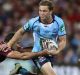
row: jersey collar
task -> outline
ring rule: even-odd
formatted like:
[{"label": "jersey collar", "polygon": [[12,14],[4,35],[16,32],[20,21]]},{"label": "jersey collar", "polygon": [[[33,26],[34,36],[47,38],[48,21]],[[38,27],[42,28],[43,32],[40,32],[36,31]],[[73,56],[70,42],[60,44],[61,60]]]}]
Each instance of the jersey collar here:
[{"label": "jersey collar", "polygon": [[[54,18],[56,17],[53,15],[52,14],[53,20],[51,23],[52,23],[56,20]],[[40,16],[39,18],[39,22],[41,22]]]}]

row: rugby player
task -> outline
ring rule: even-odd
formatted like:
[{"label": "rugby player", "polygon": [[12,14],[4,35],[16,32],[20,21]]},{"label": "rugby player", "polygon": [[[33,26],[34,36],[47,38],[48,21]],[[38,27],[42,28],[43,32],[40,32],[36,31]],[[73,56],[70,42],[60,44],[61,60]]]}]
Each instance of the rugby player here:
[{"label": "rugby player", "polygon": [[[45,55],[48,53],[45,49],[45,51],[36,53],[37,52],[20,52],[17,50],[16,50],[6,47],[6,49],[2,50],[0,49],[0,54],[1,56],[15,59],[20,59],[25,60],[26,58],[26,60],[30,59],[34,57]],[[1,49],[2,44],[4,46],[5,45],[7,45],[3,42],[0,43],[0,47]]]},{"label": "rugby player", "polygon": [[[7,43],[8,47],[12,47],[18,40],[21,36],[24,36],[22,35],[29,31],[32,31],[33,33],[34,41],[34,45],[32,51],[33,52],[41,52],[45,50],[46,48],[49,53],[49,55],[45,56],[40,56],[34,59],[33,60],[39,68],[43,74],[44,75],[56,75],[54,71],[53,72],[53,68],[51,64],[52,63],[51,60],[53,57],[53,55],[58,54],[62,51],[66,44],[66,35],[65,26],[63,20],[59,17],[53,14],[53,10],[54,6],[53,7],[53,2],[44,0],[40,2],[39,7],[39,16],[36,17],[29,20],[22,28],[17,31],[11,40]],[[52,48],[52,45],[50,49],[49,43],[53,42],[54,40],[57,44],[58,42],[58,48]],[[3,49],[3,46],[2,47]]]}]

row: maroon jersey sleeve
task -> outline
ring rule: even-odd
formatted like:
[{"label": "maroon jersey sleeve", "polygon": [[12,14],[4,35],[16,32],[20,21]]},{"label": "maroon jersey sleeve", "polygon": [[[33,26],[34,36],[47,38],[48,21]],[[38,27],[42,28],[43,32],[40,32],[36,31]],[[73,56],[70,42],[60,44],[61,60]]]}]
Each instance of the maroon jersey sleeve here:
[{"label": "maroon jersey sleeve", "polygon": [[3,51],[0,51],[0,62],[3,62],[6,58],[8,54],[13,50],[11,49],[7,49]]},{"label": "maroon jersey sleeve", "polygon": [[5,56],[5,58],[8,54],[9,53],[13,50],[10,49],[7,49],[3,51],[0,51],[0,55]]}]

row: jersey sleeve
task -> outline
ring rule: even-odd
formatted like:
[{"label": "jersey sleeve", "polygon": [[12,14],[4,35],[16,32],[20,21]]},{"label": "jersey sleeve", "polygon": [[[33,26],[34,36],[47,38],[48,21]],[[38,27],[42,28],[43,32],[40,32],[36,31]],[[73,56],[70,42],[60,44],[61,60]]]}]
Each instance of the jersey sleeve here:
[{"label": "jersey sleeve", "polygon": [[33,22],[32,18],[31,21],[30,19],[27,23],[26,22],[23,26],[24,31],[28,31],[32,30]]},{"label": "jersey sleeve", "polygon": [[58,36],[61,36],[66,35],[66,31],[64,23],[62,19],[59,21],[59,27],[58,32]]},{"label": "jersey sleeve", "polygon": [[0,51],[0,55],[7,57],[7,55],[13,50],[9,49],[7,49],[3,51]]}]

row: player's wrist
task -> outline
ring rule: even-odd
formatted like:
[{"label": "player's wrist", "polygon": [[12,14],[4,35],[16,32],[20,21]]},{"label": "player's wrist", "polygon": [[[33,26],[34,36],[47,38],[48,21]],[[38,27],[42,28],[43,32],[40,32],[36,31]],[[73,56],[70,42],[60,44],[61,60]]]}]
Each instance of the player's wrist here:
[{"label": "player's wrist", "polygon": [[10,48],[12,48],[12,44],[11,43],[7,43],[7,46]]},{"label": "player's wrist", "polygon": [[48,53],[48,51],[46,50],[42,50],[44,51],[38,52],[38,56],[41,56],[49,54]]},{"label": "player's wrist", "polygon": [[56,55],[60,53],[60,51],[58,50],[51,50],[49,51],[48,51],[50,55]]}]

